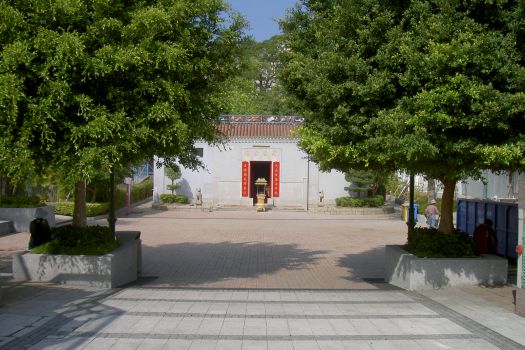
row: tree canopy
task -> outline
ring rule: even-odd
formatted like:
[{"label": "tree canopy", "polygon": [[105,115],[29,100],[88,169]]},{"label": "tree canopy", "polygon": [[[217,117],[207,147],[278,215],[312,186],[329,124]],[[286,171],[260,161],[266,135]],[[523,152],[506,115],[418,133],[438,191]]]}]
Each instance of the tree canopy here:
[{"label": "tree canopy", "polygon": [[256,114],[279,115],[291,115],[295,114],[295,110],[286,94],[283,90],[278,80],[278,74],[281,64],[280,56],[283,48],[282,39],[280,36],[276,36],[261,42],[256,42],[252,40],[245,41],[244,50],[243,70],[241,75],[233,77],[229,82],[230,87],[225,96],[225,100],[229,102],[225,113],[230,114]]},{"label": "tree canopy", "polygon": [[300,102],[307,123],[301,130],[301,145],[324,169],[396,169],[427,175],[444,183],[443,215],[439,230],[449,233],[452,229],[452,202],[456,181],[471,176],[478,177],[483,169],[498,170],[525,169],[525,70],[523,64],[523,52],[518,45],[518,36],[523,34],[523,20],[519,15],[519,1],[502,1],[417,0],[408,2],[369,0],[342,0],[324,1],[310,0],[301,2],[282,24],[285,32],[285,43],[288,49],[281,80],[286,89]]},{"label": "tree canopy", "polygon": [[77,185],[100,169],[112,169],[115,164],[123,166],[156,155],[170,160],[174,157],[183,165],[193,167],[200,164],[193,145],[197,139],[212,143],[220,140],[214,126],[224,106],[222,98],[225,80],[239,72],[244,21],[235,14],[228,15],[228,8],[222,0],[94,0],[37,1],[33,0],[0,0],[0,146],[0,172],[14,180],[22,180],[29,174],[51,166]]}]

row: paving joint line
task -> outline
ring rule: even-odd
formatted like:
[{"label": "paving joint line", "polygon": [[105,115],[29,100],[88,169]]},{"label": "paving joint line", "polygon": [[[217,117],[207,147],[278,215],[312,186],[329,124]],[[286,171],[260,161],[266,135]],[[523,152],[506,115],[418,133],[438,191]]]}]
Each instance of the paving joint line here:
[{"label": "paving joint line", "polygon": [[127,312],[118,312],[111,314],[103,315],[106,316],[116,316],[121,315],[141,317],[160,317],[183,318],[232,318],[255,319],[314,319],[318,320],[341,319],[412,319],[445,318],[438,314],[431,315],[427,314],[401,315],[384,314],[350,315],[312,315],[308,314],[304,315],[290,314],[224,314],[194,313],[181,313],[159,312],[137,312],[129,311]]},{"label": "paving joint line", "polygon": [[453,310],[442,304],[414,291],[405,291],[406,294],[422,305],[439,314],[476,335],[480,338],[501,349],[510,350],[524,350],[525,347],[517,342],[501,334],[458,312]]},{"label": "paving joint line", "polygon": [[78,303],[75,303],[62,312],[49,319],[49,321],[36,328],[23,336],[17,337],[1,345],[0,346],[0,350],[7,349],[18,349],[27,348],[38,343],[48,337],[56,334],[58,329],[59,329],[71,321],[71,317],[69,315],[72,313],[80,313],[79,316],[83,314],[84,315],[91,314],[83,307],[90,304],[99,305],[99,302],[104,300],[119,292],[119,289],[109,289],[111,290],[101,292]]},{"label": "paving joint line", "polygon": [[129,301],[161,302],[186,303],[210,303],[233,304],[302,304],[306,304],[310,305],[314,304],[333,305],[361,305],[372,304],[376,305],[381,304],[417,304],[417,301],[403,301],[397,300],[387,301],[379,301],[375,300],[365,301],[287,301],[279,301],[273,300],[269,301],[261,300],[206,300],[186,299],[150,298],[146,299],[134,298],[120,298],[112,298],[112,300]]},{"label": "paving joint line", "polygon": [[471,334],[441,334],[403,335],[399,334],[391,335],[274,335],[270,336],[264,335],[208,335],[186,334],[167,334],[145,333],[108,333],[82,332],[64,333],[64,338],[73,338],[78,337],[87,338],[95,336],[99,338],[128,339],[173,339],[196,340],[244,340],[267,341],[340,341],[365,340],[432,340],[455,339],[479,339],[479,337]]}]

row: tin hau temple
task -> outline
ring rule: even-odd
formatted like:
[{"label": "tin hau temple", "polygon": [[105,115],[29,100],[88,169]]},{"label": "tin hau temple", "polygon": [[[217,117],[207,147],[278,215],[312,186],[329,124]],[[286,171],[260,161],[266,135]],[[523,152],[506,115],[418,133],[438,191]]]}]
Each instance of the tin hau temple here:
[{"label": "tin hau temple", "polygon": [[[307,155],[297,147],[298,139],[292,135],[292,131],[302,124],[302,119],[294,116],[221,116],[220,130],[229,140],[225,148],[221,148],[201,143],[195,144],[207,170],[193,171],[189,169],[181,168],[182,176],[178,182],[181,186],[176,193],[187,196],[190,200],[195,197],[197,190],[201,189],[203,199],[205,204],[213,206],[255,206],[257,194],[256,179],[264,178],[268,184],[265,190],[267,205],[278,207],[306,207],[307,203],[316,205],[323,196],[323,203],[335,203],[335,198],[347,195],[344,189],[347,184],[343,173],[337,171],[321,172],[315,163],[309,161]],[[165,176],[163,167],[154,169],[154,186],[158,193],[171,193],[166,186],[172,182]]]}]

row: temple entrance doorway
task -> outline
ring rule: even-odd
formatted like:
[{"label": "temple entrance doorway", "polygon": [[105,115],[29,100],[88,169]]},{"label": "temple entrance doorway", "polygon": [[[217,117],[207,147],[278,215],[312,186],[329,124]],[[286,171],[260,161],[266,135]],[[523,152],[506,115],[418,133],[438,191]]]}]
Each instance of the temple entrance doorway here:
[{"label": "temple entrance doorway", "polygon": [[269,189],[273,187],[271,187],[271,161],[250,161],[250,196],[253,200],[253,205],[255,205],[257,199],[256,195],[257,195],[256,191],[255,182],[258,178],[264,178],[268,182],[268,190],[266,196],[265,203],[267,203],[267,199],[271,197],[271,192]]}]

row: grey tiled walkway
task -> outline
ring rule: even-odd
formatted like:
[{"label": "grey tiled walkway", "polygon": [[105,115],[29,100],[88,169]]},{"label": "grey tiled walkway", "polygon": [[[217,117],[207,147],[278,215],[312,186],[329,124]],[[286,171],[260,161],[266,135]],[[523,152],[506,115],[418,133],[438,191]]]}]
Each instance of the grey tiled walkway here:
[{"label": "grey tiled walkway", "polygon": [[441,349],[522,349],[522,346],[443,306],[418,294],[389,289],[341,291],[283,290],[228,290],[127,288],[110,295],[102,295],[71,306],[61,314],[48,321],[45,328],[33,330],[0,348],[65,349],[252,349]]}]

